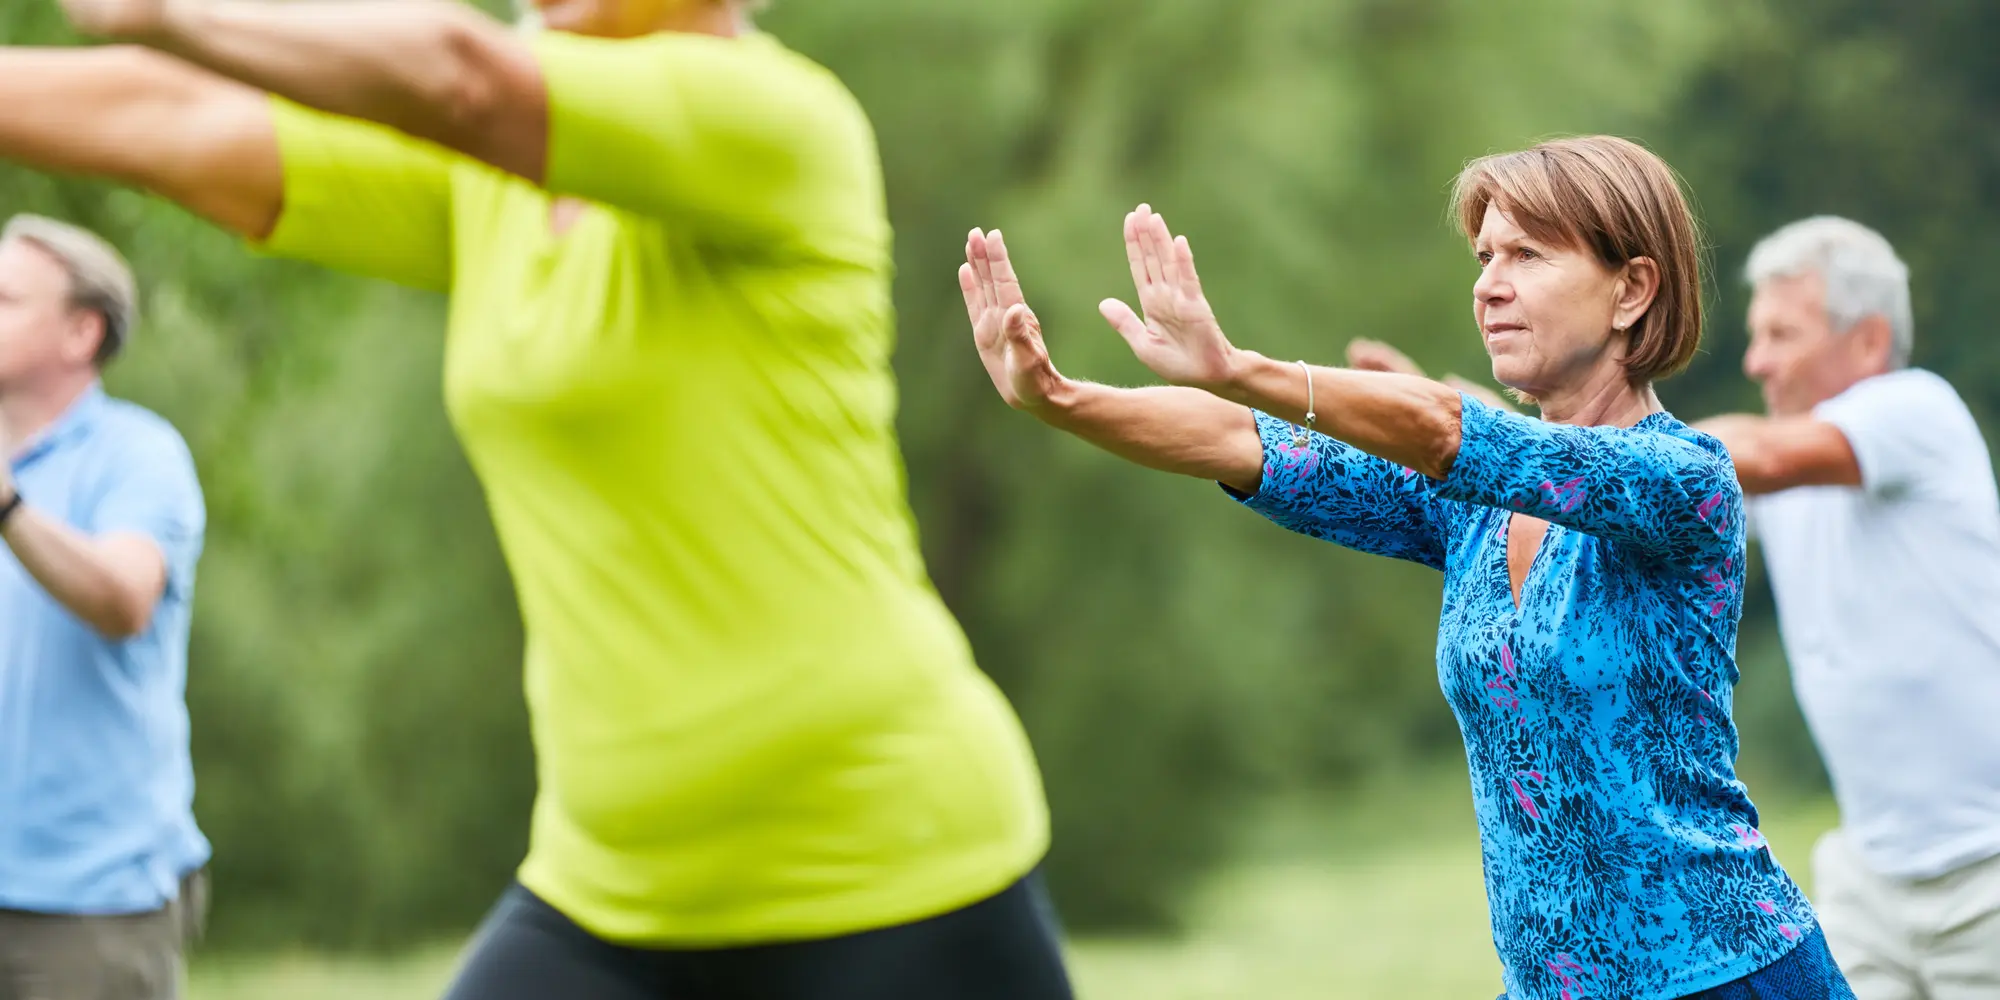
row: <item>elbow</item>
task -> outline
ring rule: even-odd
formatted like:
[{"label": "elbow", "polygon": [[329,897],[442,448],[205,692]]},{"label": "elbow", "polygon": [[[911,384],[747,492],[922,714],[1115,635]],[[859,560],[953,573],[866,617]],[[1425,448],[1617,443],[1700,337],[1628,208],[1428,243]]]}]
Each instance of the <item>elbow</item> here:
[{"label": "elbow", "polygon": [[1410,467],[1429,478],[1442,480],[1448,477],[1459,453],[1462,440],[1462,401],[1455,393],[1444,404],[1436,409],[1425,423],[1419,438],[1416,460]]},{"label": "elbow", "polygon": [[499,116],[500,92],[492,67],[495,60],[487,51],[491,44],[481,25],[454,12],[441,20],[436,46],[441,55],[435,74],[428,81],[426,103],[434,107],[447,125],[456,130],[473,130],[488,124]]},{"label": "elbow", "polygon": [[112,588],[86,617],[94,630],[105,639],[112,642],[122,642],[136,638],[149,630],[159,603],[164,594],[165,582],[162,578],[157,585],[123,581]]},{"label": "elbow", "polygon": [[542,171],[541,153],[546,141],[546,100],[534,57],[514,37],[474,11],[453,9],[442,14],[438,47],[442,55],[423,102],[433,109],[437,134],[425,137],[508,171],[539,182]]},{"label": "elbow", "polygon": [[150,604],[142,605],[134,601],[119,601],[111,604],[92,616],[91,626],[101,637],[111,642],[126,642],[143,634],[151,627],[153,608]]}]

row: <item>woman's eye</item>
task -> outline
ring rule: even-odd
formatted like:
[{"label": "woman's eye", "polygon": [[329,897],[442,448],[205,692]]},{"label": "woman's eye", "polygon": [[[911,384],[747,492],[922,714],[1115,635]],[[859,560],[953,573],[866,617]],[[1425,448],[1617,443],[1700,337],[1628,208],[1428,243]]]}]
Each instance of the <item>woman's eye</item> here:
[{"label": "woman's eye", "polygon": [[1477,262],[1482,268],[1490,263],[1493,258],[1493,253],[1482,251],[1475,254]]},{"label": "woman's eye", "polygon": [[1540,256],[1538,252],[1531,248],[1523,248],[1518,251],[1519,259],[1526,260],[1538,259]]}]

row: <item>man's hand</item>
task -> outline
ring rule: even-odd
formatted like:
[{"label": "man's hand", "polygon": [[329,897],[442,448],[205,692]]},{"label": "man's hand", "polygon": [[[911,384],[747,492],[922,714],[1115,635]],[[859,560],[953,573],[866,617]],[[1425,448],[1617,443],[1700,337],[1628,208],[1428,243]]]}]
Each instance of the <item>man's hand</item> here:
[{"label": "man's hand", "polygon": [[168,26],[171,4],[200,0],[61,0],[63,9],[73,27],[85,34],[102,38],[143,41],[159,36]]},{"label": "man's hand", "polygon": [[1358,370],[1388,372],[1423,377],[1427,377],[1425,372],[1408,355],[1384,342],[1363,338],[1357,338],[1349,342],[1346,352],[1348,367]]},{"label": "man's hand", "polygon": [[974,335],[976,349],[996,389],[1010,407],[1031,412],[1045,411],[1068,384],[1049,359],[1038,320],[1026,303],[1000,232],[985,233],[975,228],[967,238],[967,263],[960,268],[959,277]]},{"label": "man's hand", "polygon": [[[1349,343],[1347,350],[1348,367],[1360,370],[1386,372],[1423,377],[1428,377],[1420,366],[1401,351],[1383,342],[1364,338],[1357,338]],[[1440,381],[1453,389],[1467,394],[1490,407],[1507,412],[1518,412],[1515,407],[1490,387],[1476,383],[1455,374],[1447,374]]]}]

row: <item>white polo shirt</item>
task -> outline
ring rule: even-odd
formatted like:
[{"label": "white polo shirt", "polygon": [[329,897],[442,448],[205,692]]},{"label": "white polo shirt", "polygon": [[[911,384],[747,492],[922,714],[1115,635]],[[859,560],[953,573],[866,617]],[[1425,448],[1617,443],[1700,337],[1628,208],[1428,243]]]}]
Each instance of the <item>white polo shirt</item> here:
[{"label": "white polo shirt", "polygon": [[1916,880],[1933,877],[2000,854],[2000,506],[1988,449],[1969,411],[1948,382],[1924,370],[1904,370],[1864,380],[1815,409],[1816,416],[1842,429],[1858,457],[1864,487],[1807,487],[1758,498],[1751,503],[1753,529],[1765,555],[1799,702],[1829,771],[1846,832],[1866,864],[1884,876]]}]

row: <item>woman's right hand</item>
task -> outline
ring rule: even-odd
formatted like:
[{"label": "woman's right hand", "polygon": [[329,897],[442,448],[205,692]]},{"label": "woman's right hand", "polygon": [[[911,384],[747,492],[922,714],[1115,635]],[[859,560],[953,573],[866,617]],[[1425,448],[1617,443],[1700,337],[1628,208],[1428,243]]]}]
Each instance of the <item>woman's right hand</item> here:
[{"label": "woman's right hand", "polygon": [[1046,349],[1038,320],[1026,303],[1000,232],[985,233],[974,228],[967,239],[967,263],[960,268],[959,279],[965,299],[978,353],[997,391],[1010,407],[1036,413],[1046,411],[1068,383],[1053,366]]}]

